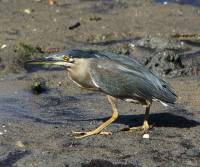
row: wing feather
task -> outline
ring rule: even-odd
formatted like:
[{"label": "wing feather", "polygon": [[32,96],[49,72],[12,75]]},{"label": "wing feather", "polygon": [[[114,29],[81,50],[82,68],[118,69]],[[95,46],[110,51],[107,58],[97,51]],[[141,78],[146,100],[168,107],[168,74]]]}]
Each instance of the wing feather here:
[{"label": "wing feather", "polygon": [[91,63],[90,74],[93,80],[98,87],[104,92],[113,96],[121,98],[131,98],[137,96],[138,96],[145,99],[150,100],[154,98],[169,103],[174,103],[176,99],[176,96],[173,90],[168,83],[159,78],[145,68],[141,66],[138,65],[138,68],[133,68],[129,65],[115,61],[106,59],[94,59]]},{"label": "wing feather", "polygon": [[105,92],[111,95],[115,95],[118,97],[129,96],[131,97],[137,95],[145,98],[146,99],[157,99],[164,102],[169,103],[174,103],[176,100],[176,96],[175,92],[170,85],[170,84],[160,78],[147,69],[133,58],[127,56],[116,54],[111,52],[92,50],[86,50],[75,49],[71,50],[65,51],[60,55],[66,54],[70,54],[69,55],[75,58],[88,58],[93,59],[91,65],[92,67],[90,73],[93,79],[93,82]]}]

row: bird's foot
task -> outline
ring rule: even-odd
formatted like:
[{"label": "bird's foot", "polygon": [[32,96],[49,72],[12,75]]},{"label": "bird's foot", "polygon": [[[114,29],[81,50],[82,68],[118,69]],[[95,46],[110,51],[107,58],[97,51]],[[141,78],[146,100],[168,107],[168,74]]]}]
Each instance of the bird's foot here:
[{"label": "bird's foot", "polygon": [[149,125],[147,121],[144,121],[143,125],[141,126],[136,127],[126,128],[122,129],[122,131],[126,131],[131,132],[139,131],[143,133],[147,132],[148,130],[153,128],[153,125]]},{"label": "bird's foot", "polygon": [[78,132],[72,131],[72,136],[76,137],[74,138],[80,138],[78,139],[82,138],[94,135],[112,135],[112,133],[110,132],[103,132],[105,131],[99,132],[94,131],[84,132]]}]

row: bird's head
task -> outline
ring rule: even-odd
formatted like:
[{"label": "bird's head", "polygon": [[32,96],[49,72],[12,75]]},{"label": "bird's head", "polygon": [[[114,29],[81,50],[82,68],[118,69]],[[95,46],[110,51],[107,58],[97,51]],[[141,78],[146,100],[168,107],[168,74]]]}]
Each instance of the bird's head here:
[{"label": "bird's head", "polygon": [[[59,67],[72,68],[75,64],[76,66],[79,62],[83,62],[80,60],[85,60],[91,58],[98,58],[105,57],[98,52],[99,51],[91,50],[87,50],[73,49],[71,50],[67,50],[63,52],[49,55],[50,56],[45,57],[41,59],[33,60],[27,62],[26,65],[36,65],[40,65],[46,69],[46,67],[49,69],[62,69]],[[28,66],[28,69],[30,69],[33,67],[29,68],[31,66]],[[32,68],[36,69],[35,67]],[[57,68],[54,68],[55,67]]]},{"label": "bird's head", "polygon": [[75,59],[71,56],[67,54],[63,54],[59,53],[57,54],[53,54],[43,58],[35,60],[28,61],[27,64],[35,65],[39,65],[52,66],[50,65],[63,66],[69,68],[75,63]]}]

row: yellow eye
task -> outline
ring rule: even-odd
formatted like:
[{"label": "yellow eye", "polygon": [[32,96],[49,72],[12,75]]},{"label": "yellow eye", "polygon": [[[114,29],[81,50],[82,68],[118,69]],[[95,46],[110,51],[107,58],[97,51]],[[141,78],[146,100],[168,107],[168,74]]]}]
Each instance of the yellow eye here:
[{"label": "yellow eye", "polygon": [[63,58],[64,61],[68,62],[70,58],[68,57],[70,56],[65,55]]}]

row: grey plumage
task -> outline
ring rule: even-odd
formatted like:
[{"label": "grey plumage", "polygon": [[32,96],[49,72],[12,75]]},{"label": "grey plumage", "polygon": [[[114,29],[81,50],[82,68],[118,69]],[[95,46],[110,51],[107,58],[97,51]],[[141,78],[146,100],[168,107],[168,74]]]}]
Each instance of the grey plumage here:
[{"label": "grey plumage", "polygon": [[171,103],[171,104],[175,103],[177,97],[175,93],[170,84],[165,81],[154,74],[134,59],[127,56],[114,54],[116,53],[98,51],[94,50],[69,50],[59,54],[66,54],[74,58],[86,58],[91,59],[90,62],[91,67],[90,72],[93,80],[100,89],[107,94],[111,95],[118,98],[125,99],[137,97],[148,100],[156,99],[162,101],[166,103]]},{"label": "grey plumage", "polygon": [[[102,91],[115,97],[117,97],[121,99],[130,99],[135,97],[139,97],[150,101],[153,99],[157,99],[167,103],[174,103],[176,99],[176,95],[175,94],[168,84],[151,73],[147,71],[143,71],[139,68],[136,70],[126,66],[124,64],[120,64],[109,60],[93,60],[91,64],[92,68],[91,69],[91,74],[94,81],[100,88]],[[97,65],[100,63],[102,65]]]},{"label": "grey plumage", "polygon": [[145,113],[144,122],[142,126],[129,128],[130,131],[139,130],[146,131],[152,127],[148,124],[150,107],[153,100],[157,100],[164,104],[174,104],[177,97],[174,91],[171,87],[170,84],[160,78],[147,69],[142,65],[134,59],[127,56],[115,54],[115,53],[93,50],[68,50],[61,53],[54,54],[47,57],[43,60],[30,61],[30,64],[39,64],[56,65],[63,66],[67,69],[68,73],[68,77],[75,83],[79,86],[89,90],[98,91],[102,92],[106,94],[110,103],[112,107],[112,117],[105,122],[94,130],[87,132],[72,132],[77,138],[81,138],[93,135],[102,134],[107,135],[112,133],[103,131],[107,127],[118,118],[119,114],[117,104],[117,99],[121,99],[130,102],[136,102],[141,104],[145,106]]}]

